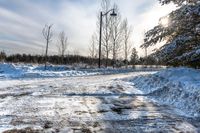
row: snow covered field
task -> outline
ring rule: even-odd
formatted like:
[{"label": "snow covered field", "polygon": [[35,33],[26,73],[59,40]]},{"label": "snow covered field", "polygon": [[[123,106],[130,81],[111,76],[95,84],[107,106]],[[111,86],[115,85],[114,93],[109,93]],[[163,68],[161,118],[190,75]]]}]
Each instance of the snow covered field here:
[{"label": "snow covered field", "polygon": [[[97,69],[82,70],[81,68],[72,70],[72,68],[57,67],[44,72],[40,67],[23,65],[15,66],[5,64],[1,67],[0,92],[0,132],[6,131],[10,133],[26,131],[27,132],[61,132],[66,133],[81,132],[85,133],[96,132],[107,132],[112,133],[125,132],[129,133],[136,132],[200,132],[200,122],[197,118],[199,114],[198,110],[199,98],[199,71],[187,68],[169,69],[161,71],[136,71],[131,69],[127,70],[121,69],[120,70],[104,69],[99,70]],[[36,73],[40,76],[30,76],[22,77],[32,72]],[[73,75],[65,74],[69,71],[74,71]],[[170,89],[163,89],[163,86],[166,86]],[[185,113],[191,114],[189,118]],[[41,76],[43,73],[48,76]],[[185,94],[189,96],[185,99]],[[84,72],[80,74],[79,71]]]}]

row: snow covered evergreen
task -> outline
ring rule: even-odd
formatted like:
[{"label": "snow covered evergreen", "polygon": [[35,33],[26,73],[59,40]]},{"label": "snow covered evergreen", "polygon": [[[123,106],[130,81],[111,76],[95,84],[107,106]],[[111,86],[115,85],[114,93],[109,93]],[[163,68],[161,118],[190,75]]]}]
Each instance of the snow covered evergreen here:
[{"label": "snow covered evergreen", "polygon": [[[160,3],[165,4],[169,4],[171,1],[179,7],[177,9],[166,16],[160,19],[160,23],[152,29],[147,32],[146,34],[145,43],[140,47],[148,47],[157,44],[157,43],[162,41],[166,41],[166,44],[156,51],[152,56],[157,57],[158,59],[173,65],[188,65],[194,67],[199,67],[200,65],[199,61],[200,61],[200,27],[200,2],[197,0],[160,0]],[[163,19],[167,19],[168,20],[168,24],[164,26],[162,24]]]}]

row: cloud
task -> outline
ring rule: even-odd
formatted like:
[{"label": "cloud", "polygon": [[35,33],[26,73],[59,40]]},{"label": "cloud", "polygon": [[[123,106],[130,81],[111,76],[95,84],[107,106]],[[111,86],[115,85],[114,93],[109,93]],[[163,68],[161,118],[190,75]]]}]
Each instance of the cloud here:
[{"label": "cloud", "polygon": [[[90,40],[92,34],[96,29],[96,25],[97,13],[99,9],[100,1],[88,0],[61,0],[57,1],[53,0],[18,0],[20,1],[12,0],[1,0],[0,3],[0,50],[4,50],[9,53],[21,53],[42,54],[43,50],[45,46],[45,41],[43,38],[41,33],[42,29],[46,23],[53,24],[54,37],[54,41],[50,45],[50,54],[56,54],[57,35],[60,31],[64,30],[68,36],[71,49],[78,49],[82,55],[87,55],[87,51]],[[175,7],[171,5],[163,7],[159,5],[157,0],[112,0],[118,4],[123,17],[127,17],[134,30],[132,41],[135,47],[139,48],[141,44],[143,31],[151,28],[157,24],[159,18],[164,14],[164,15],[170,12]],[[141,55],[143,50],[138,49]]]}]

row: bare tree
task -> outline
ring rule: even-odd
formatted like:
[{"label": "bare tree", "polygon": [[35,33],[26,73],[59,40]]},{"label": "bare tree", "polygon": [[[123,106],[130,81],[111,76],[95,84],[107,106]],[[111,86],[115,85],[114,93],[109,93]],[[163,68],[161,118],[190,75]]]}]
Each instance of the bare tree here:
[{"label": "bare tree", "polygon": [[132,31],[132,30],[131,26],[128,25],[128,21],[126,18],[124,21],[123,19],[122,26],[122,31],[123,35],[122,33],[123,38],[124,48],[124,56],[126,68],[128,67],[128,56],[130,55],[131,51],[130,39]]},{"label": "bare tree", "polygon": [[89,55],[91,58],[95,58],[97,55],[97,50],[96,46],[97,42],[96,43],[97,37],[95,33],[92,35],[91,41],[91,45],[89,47]]},{"label": "bare tree", "polygon": [[113,66],[114,68],[116,61],[117,57],[117,53],[118,55],[121,49],[122,35],[121,21],[121,17],[118,6],[115,3],[114,7],[115,11],[117,14],[117,16],[112,18],[111,25],[110,24],[111,28],[111,34],[112,32],[111,37],[112,46],[113,54]]},{"label": "bare tree", "polygon": [[[109,55],[112,49],[112,46],[110,42],[111,32],[110,26],[111,24],[111,19],[112,19],[110,15],[106,15],[104,20],[103,23],[103,33],[102,46],[105,48],[103,49],[106,55],[105,54],[106,58],[106,68],[108,65],[108,61]],[[109,0],[102,0],[102,9],[104,12],[104,13],[108,12],[111,8],[111,1]]]},{"label": "bare tree", "polygon": [[66,52],[68,45],[68,38],[63,30],[61,33],[60,31],[59,38],[58,51],[62,58],[62,62],[64,57],[64,56]]},{"label": "bare tree", "polygon": [[42,31],[43,36],[46,41],[46,46],[45,61],[45,69],[46,71],[47,62],[47,58],[49,43],[53,40],[51,40],[53,36],[52,27],[54,25],[50,24],[52,25],[48,25],[46,24]]},{"label": "bare tree", "polygon": [[[106,58],[105,66],[107,67],[108,65],[108,61],[109,57],[113,56],[113,65],[115,65],[115,60],[116,62],[117,57],[121,51],[122,49],[122,44],[121,46],[122,40],[122,29],[121,25],[122,21],[121,22],[121,17],[118,6],[115,4],[114,3],[114,8],[117,15],[118,16],[113,17],[108,14],[105,16],[104,17],[102,24],[102,52],[101,56]],[[102,0],[101,7],[101,11],[103,11],[103,13],[107,13],[111,9],[113,9],[113,6],[111,6],[111,0]],[[98,14],[97,28],[98,30],[99,29],[100,23],[99,15]],[[98,32],[96,33],[99,33],[99,31],[97,30]],[[111,54],[112,51],[112,56]]]}]

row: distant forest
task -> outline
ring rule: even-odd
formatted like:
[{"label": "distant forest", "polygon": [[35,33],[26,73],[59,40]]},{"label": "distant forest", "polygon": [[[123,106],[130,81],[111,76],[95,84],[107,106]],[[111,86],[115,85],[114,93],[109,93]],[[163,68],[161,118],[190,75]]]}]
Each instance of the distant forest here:
[{"label": "distant forest", "polygon": [[[47,60],[49,64],[60,65],[71,65],[77,63],[82,63],[90,65],[97,66],[98,64],[98,58],[94,58],[77,55],[67,55],[63,57],[58,55],[50,55],[52,56],[47,56]],[[1,62],[14,63],[29,63],[44,64],[45,62],[45,56],[41,55],[20,54],[6,55],[6,53],[5,52],[0,52],[0,60]],[[142,59],[141,57],[136,60],[131,59],[128,63],[130,65],[167,65],[157,61],[151,57],[143,58]],[[116,67],[120,67],[125,66],[125,60],[120,59],[122,60],[117,60]],[[112,59],[108,59],[107,64],[108,62],[108,66],[113,66],[113,61]],[[106,63],[106,59],[102,59],[102,64],[104,67]]]}]

